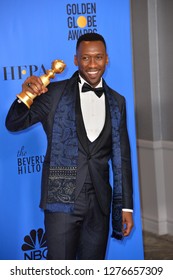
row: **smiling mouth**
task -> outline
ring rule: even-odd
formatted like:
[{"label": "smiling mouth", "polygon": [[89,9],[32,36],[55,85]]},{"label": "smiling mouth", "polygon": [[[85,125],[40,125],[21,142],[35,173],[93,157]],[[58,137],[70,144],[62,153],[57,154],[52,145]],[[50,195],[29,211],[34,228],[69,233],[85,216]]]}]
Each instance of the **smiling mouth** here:
[{"label": "smiling mouth", "polygon": [[87,72],[88,76],[92,77],[96,77],[99,73],[98,69],[97,71],[89,71]]}]

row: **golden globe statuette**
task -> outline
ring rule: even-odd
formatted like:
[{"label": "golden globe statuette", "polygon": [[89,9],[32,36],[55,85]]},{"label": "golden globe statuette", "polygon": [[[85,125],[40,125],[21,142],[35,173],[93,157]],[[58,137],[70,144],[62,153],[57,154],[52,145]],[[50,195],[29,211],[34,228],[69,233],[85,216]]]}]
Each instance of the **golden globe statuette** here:
[{"label": "golden globe statuette", "polygon": [[[66,64],[62,61],[64,60],[54,60],[51,66],[53,67],[49,70],[46,70],[46,74],[45,74],[41,76],[40,77],[45,87],[50,83],[50,79],[53,79],[55,76],[55,74],[59,74],[63,72],[66,66]],[[28,89],[27,91],[23,91],[19,94],[17,95],[18,99],[22,101],[29,109],[32,104],[34,99],[35,98],[39,95],[31,93]]]}]

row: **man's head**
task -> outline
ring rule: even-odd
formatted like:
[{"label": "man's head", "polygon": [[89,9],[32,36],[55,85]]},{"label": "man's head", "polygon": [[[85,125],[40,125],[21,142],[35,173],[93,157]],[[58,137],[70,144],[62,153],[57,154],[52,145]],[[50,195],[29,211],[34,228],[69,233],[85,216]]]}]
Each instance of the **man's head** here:
[{"label": "man's head", "polygon": [[74,57],[74,62],[77,67],[78,65],[79,72],[82,77],[90,84],[94,87],[99,83],[102,76],[105,70],[106,64],[108,64],[108,56],[106,50],[106,43],[102,35],[95,33],[87,33],[81,36],[80,36],[77,42],[76,47],[76,54]]}]

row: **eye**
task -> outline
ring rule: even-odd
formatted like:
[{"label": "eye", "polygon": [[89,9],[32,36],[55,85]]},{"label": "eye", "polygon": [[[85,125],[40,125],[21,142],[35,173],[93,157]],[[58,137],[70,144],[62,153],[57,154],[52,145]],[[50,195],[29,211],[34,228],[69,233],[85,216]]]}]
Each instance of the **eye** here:
[{"label": "eye", "polygon": [[89,61],[89,56],[82,56],[82,60],[85,61]]},{"label": "eye", "polygon": [[99,61],[103,59],[103,56],[101,55],[97,55],[96,57],[96,61],[97,60]]}]

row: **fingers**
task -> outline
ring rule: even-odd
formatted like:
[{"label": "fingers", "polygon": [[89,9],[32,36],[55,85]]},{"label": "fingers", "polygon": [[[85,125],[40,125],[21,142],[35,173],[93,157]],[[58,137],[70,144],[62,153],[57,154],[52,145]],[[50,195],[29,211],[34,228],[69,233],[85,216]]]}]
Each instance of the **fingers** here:
[{"label": "fingers", "polygon": [[28,77],[25,81],[22,86],[22,90],[24,91],[28,91],[32,93],[32,94],[41,95],[43,93],[47,92],[48,90],[43,84],[40,78],[36,76],[32,76]]},{"label": "fingers", "polygon": [[127,212],[123,211],[122,215],[122,219],[123,233],[124,236],[128,236],[131,232],[132,229],[134,225],[133,220],[133,216],[131,212]]},{"label": "fingers", "polygon": [[130,233],[133,227],[131,224],[130,226],[127,222],[126,226],[127,227],[123,229],[123,236],[128,236]]}]

